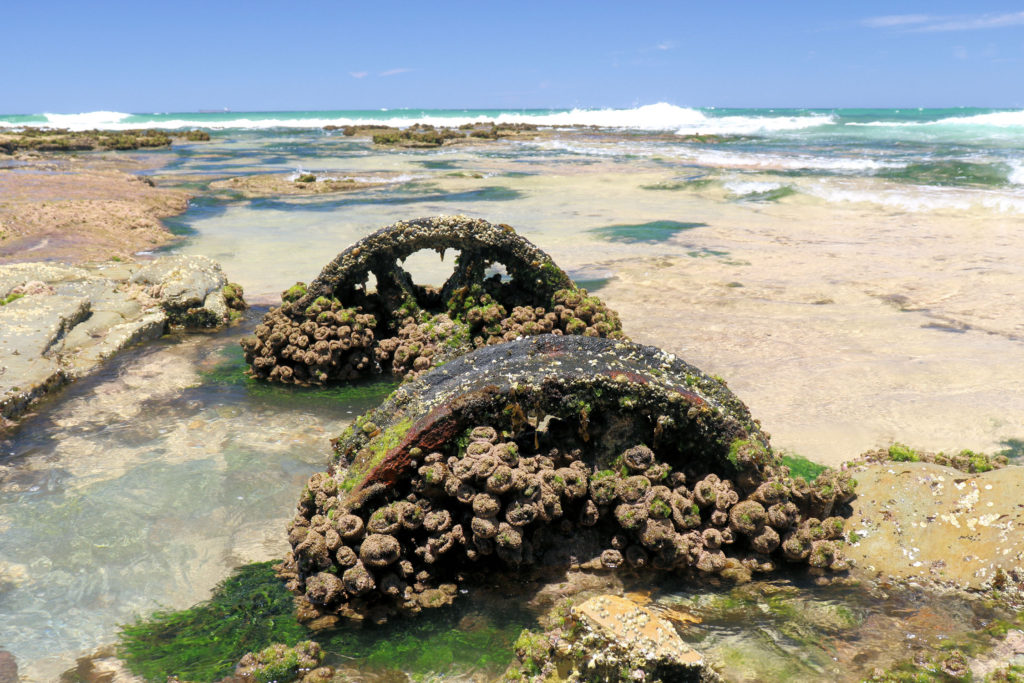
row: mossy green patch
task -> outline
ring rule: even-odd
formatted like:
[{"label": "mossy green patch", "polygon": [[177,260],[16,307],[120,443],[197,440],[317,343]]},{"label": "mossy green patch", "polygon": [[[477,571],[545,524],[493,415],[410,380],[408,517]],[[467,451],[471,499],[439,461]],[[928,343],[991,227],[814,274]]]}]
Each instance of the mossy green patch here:
[{"label": "mossy green patch", "polygon": [[361,458],[350,467],[346,477],[338,486],[344,491],[350,491],[393,449],[399,445],[406,434],[414,423],[411,418],[405,418],[392,425],[369,441],[367,448],[369,455],[366,459]]},{"label": "mossy green patch", "polygon": [[897,442],[892,444],[888,449],[889,458],[893,461],[898,462],[919,462],[920,456],[917,452],[905,445]]},{"label": "mossy green patch", "polygon": [[328,662],[340,659],[362,671],[399,670],[407,673],[415,680],[423,680],[442,675],[473,671],[495,675],[504,670],[514,657],[513,645],[527,617],[514,611],[490,618],[477,614],[462,615],[455,609],[440,609],[411,620],[398,620],[380,628],[355,630],[342,629],[317,636],[327,654]]},{"label": "mossy green patch", "polygon": [[622,243],[655,243],[665,241],[681,231],[702,227],[707,224],[692,222],[682,222],[671,220],[661,220],[640,224],[619,224],[594,228],[588,231],[606,241]]},{"label": "mossy green patch", "polygon": [[275,576],[270,562],[243,566],[217,587],[210,600],[177,612],[161,611],[121,628],[119,655],[133,672],[149,680],[165,680],[170,676],[197,682],[218,680],[232,673],[236,664],[248,652],[260,652],[276,642],[290,647],[310,638],[320,644],[327,656],[327,663],[355,665],[359,670],[401,670],[418,680],[441,674],[475,671],[498,675],[514,657],[512,644],[524,626],[532,621],[528,614],[512,609],[502,610],[491,617],[450,609],[435,610],[414,620],[398,620],[379,628],[354,629],[350,627],[312,633],[295,620],[291,595]]},{"label": "mossy green patch", "polygon": [[213,681],[229,675],[244,653],[262,649],[274,643],[293,645],[308,637],[308,632],[294,618],[292,596],[275,576],[270,561],[242,567],[216,587],[210,600],[183,611],[160,611],[121,628],[119,654],[131,671],[148,679],[164,679],[170,675],[193,681]]},{"label": "mossy green patch", "polygon": [[802,456],[795,453],[785,453],[780,456],[781,464],[789,468],[791,477],[803,477],[808,483],[812,482],[823,472],[829,468],[814,462]]},{"label": "mossy green patch", "polygon": [[362,382],[322,387],[305,387],[265,382],[246,375],[247,366],[242,348],[236,344],[229,344],[220,353],[220,361],[210,369],[201,371],[200,376],[204,386],[234,387],[244,392],[247,397],[271,404],[294,407],[320,405],[336,407],[345,404],[351,404],[363,410],[380,402],[401,383],[392,377],[375,378]]},{"label": "mossy green patch", "polygon": [[0,300],[0,306],[6,305],[24,296],[24,293],[13,293]]}]

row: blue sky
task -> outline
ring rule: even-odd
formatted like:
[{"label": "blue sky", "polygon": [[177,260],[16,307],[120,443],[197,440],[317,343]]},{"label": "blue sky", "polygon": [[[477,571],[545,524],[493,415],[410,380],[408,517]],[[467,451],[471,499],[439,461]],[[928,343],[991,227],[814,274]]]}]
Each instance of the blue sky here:
[{"label": "blue sky", "polygon": [[0,66],[0,113],[66,113],[99,110],[142,112],[229,108],[236,111],[421,107],[430,108],[626,107],[663,101],[682,106],[842,107],[933,106],[1024,107],[1024,12],[1020,3],[884,2],[538,2],[319,2],[82,2],[10,3],[2,13],[4,56]]}]

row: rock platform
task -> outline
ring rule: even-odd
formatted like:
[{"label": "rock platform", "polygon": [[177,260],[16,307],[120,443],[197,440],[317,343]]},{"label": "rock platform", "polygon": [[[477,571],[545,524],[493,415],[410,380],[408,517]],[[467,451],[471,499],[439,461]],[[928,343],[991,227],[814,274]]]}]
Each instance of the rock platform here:
[{"label": "rock platform", "polygon": [[228,323],[234,310],[244,307],[238,286],[231,286],[217,263],[205,257],[176,255],[161,258],[145,264],[111,263],[89,266],[36,263],[0,265],[0,372],[0,429],[27,411],[38,400],[62,386],[95,370],[101,363],[134,344],[158,338],[174,326],[184,329],[215,329]]}]

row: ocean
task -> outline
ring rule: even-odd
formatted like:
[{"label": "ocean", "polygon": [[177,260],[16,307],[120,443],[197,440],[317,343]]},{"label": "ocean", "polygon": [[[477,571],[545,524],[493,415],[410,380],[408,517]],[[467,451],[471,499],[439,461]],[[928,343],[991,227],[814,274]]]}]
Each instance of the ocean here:
[{"label": "ocean", "polygon": [[[763,193],[806,193],[834,202],[869,201],[912,209],[987,207],[1010,213],[1024,212],[1024,111],[961,107],[937,109],[750,109],[690,108],[661,103],[628,109],[430,109],[169,113],[132,114],[102,111],[76,114],[0,115],[0,127],[44,126],[83,130],[95,128],[114,130],[155,127],[172,130],[198,128],[251,139],[274,138],[330,126],[383,125],[405,127],[415,124],[454,126],[475,122],[524,123],[562,128],[593,127],[615,140],[578,141],[523,147],[523,155],[600,155],[615,158],[655,158],[688,163],[695,167],[728,170],[734,177],[724,179],[725,187],[738,198],[763,199]],[[835,181],[866,178],[896,181],[897,185],[874,191]],[[754,172],[772,176],[755,182],[743,182]],[[721,136],[707,144],[692,136]],[[825,179],[824,183],[799,182],[806,178]],[[939,196],[929,190],[936,187],[946,188]]]}]

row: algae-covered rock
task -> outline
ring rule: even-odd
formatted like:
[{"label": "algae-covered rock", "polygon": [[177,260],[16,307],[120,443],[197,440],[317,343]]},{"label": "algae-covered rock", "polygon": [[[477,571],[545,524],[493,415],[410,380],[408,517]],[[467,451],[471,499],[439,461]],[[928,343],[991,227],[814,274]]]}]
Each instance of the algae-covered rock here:
[{"label": "algae-covered rock", "polygon": [[[396,223],[362,239],[337,256],[308,287],[300,282],[282,294],[282,306],[268,312],[254,334],[241,342],[253,375],[271,381],[304,385],[343,381],[387,371],[408,378],[472,349],[541,334],[576,334],[598,337],[623,338],[619,317],[597,298],[576,287],[549,256],[507,226],[461,216],[443,216]],[[457,251],[455,272],[440,288],[415,284],[400,263],[420,250]],[[507,279],[488,270],[497,264],[505,267]],[[370,289],[370,276],[376,280],[376,289]]]},{"label": "algae-covered rock", "polygon": [[169,322],[204,328],[222,326],[244,306],[240,287],[229,285],[218,264],[203,257],[168,257],[143,265],[116,262],[78,267],[49,263],[25,263],[0,265],[0,430],[29,409],[36,401],[60,387],[95,370],[104,361],[135,344],[157,338],[166,332]]},{"label": "algae-covered rock", "polygon": [[[841,507],[852,495],[852,481],[842,473],[824,473],[814,485],[789,477],[746,407],[718,380],[657,349],[609,339],[545,335],[476,350],[399,387],[380,407],[361,417],[335,443],[335,463],[310,478],[288,532],[293,550],[281,570],[312,620],[331,615],[380,621],[394,613],[409,614],[450,602],[459,583],[479,573],[514,572],[521,576],[556,568],[713,575],[740,582],[785,562],[782,538],[806,539],[807,553],[792,559],[825,570],[845,569],[836,539],[843,531],[815,515]],[[337,605],[324,605],[316,575],[323,571],[343,573],[346,594]],[[755,522],[730,528],[732,508],[763,510]],[[784,507],[787,513],[768,516],[756,499]],[[326,541],[333,534],[345,543],[332,549]]]},{"label": "algae-covered rock", "polygon": [[541,681],[564,680],[623,682],[630,681],[680,681],[707,682],[720,680],[718,674],[708,666],[703,657],[683,642],[672,623],[647,608],[627,599],[613,595],[601,595],[571,608],[565,618],[557,619],[554,627],[543,633],[524,631],[515,644],[517,658],[506,673],[505,680]]},{"label": "algae-covered rock", "polygon": [[233,673],[238,679],[255,683],[326,683],[333,678],[334,672],[332,668],[320,666],[325,656],[318,643],[311,641],[303,641],[292,647],[281,644],[274,644],[258,652],[246,654],[241,660]]}]

